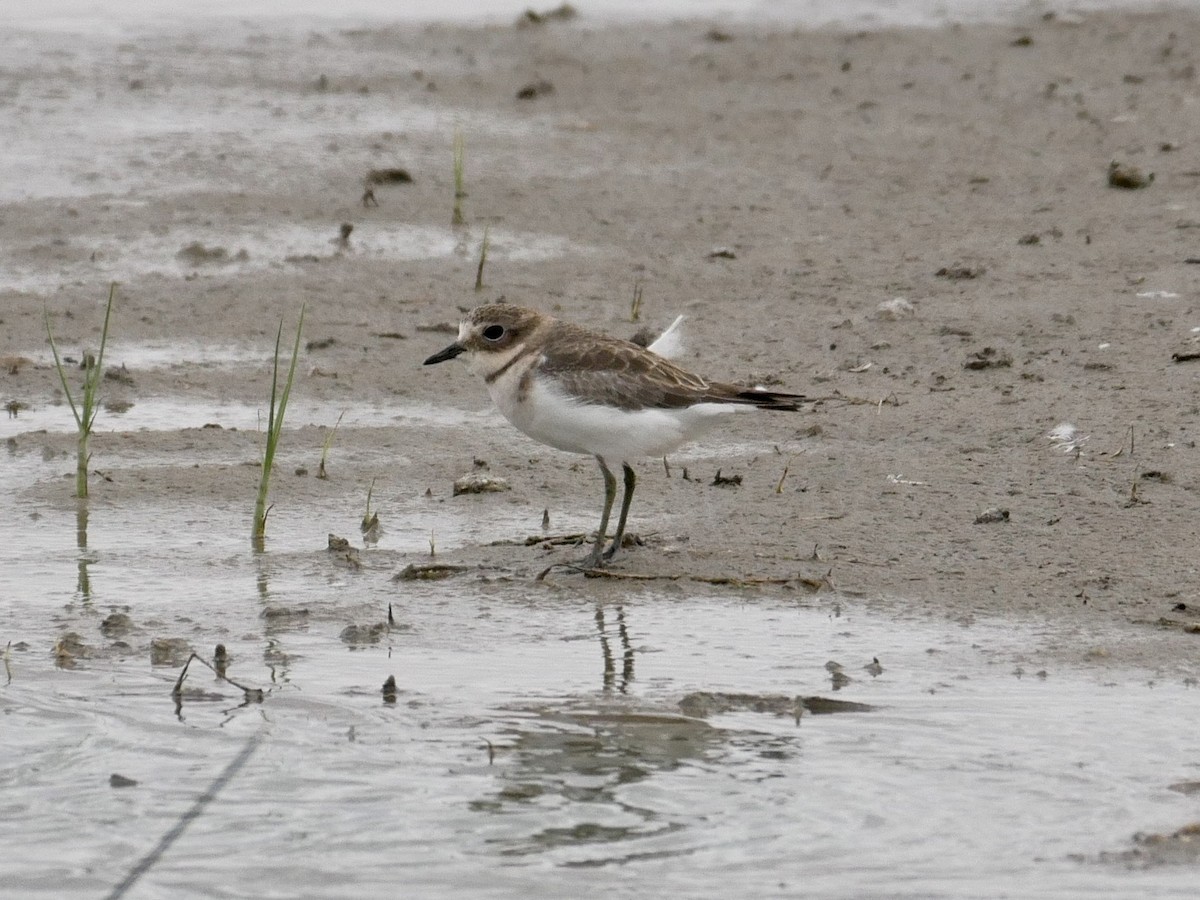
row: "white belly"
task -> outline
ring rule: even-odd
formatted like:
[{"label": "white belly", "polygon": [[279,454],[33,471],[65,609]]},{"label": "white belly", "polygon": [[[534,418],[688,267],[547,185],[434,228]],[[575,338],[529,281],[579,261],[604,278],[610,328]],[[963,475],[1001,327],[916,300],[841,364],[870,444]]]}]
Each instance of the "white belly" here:
[{"label": "white belly", "polygon": [[521,372],[512,371],[525,366],[515,366],[488,386],[493,400],[504,416],[516,427],[534,440],[563,451],[600,456],[614,462],[639,457],[660,457],[708,431],[723,416],[737,411],[741,407],[727,404],[703,403],[686,409],[648,409],[629,411],[601,405],[582,403],[555,388],[552,381],[534,379],[527,392],[520,389]]}]

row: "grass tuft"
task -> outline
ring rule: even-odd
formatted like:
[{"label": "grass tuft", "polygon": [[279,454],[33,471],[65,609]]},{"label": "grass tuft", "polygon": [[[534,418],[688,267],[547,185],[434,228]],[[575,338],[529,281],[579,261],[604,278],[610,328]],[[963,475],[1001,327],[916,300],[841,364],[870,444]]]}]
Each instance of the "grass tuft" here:
[{"label": "grass tuft", "polygon": [[366,501],[366,508],[362,521],[360,525],[360,529],[364,535],[378,532],[379,526],[379,519],[378,512],[372,512],[371,507],[371,502],[375,480],[373,477],[368,489]]},{"label": "grass tuft", "polygon": [[77,404],[68,382],[65,368],[55,342],[50,325],[49,314],[45,312],[45,324],[57,371],[65,394],[76,422],[78,431],[76,481],[76,496],[82,500],[88,497],[87,471],[90,459],[89,440],[97,411],[96,397],[103,370],[103,359],[117,284],[111,282],[98,355],[93,359],[85,353],[85,373],[80,402]]},{"label": "grass tuft", "polygon": [[280,348],[283,325],[282,319],[277,334],[273,364],[272,388],[269,407],[267,436],[263,459],[260,483],[256,499],[252,537],[252,545],[257,550],[264,550],[266,518],[271,508],[268,504],[269,486],[275,455],[281,434],[286,408],[293,383],[300,344],[305,311],[302,306],[296,332],[292,355],[285,382],[280,391],[279,378]]}]

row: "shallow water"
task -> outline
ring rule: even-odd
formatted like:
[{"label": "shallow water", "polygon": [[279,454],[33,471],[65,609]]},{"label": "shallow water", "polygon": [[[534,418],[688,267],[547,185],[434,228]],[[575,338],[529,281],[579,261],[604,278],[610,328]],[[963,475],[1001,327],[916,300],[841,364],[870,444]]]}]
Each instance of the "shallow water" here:
[{"label": "shallow water", "polygon": [[[1192,866],[1133,868],[1098,861],[1098,853],[1126,848],[1134,831],[1171,831],[1195,817],[1195,803],[1167,785],[1198,777],[1193,734],[1200,692],[1141,672],[1039,667],[1039,647],[1068,636],[1043,623],[950,622],[832,596],[698,591],[677,584],[637,589],[560,574],[541,584],[497,570],[436,582],[390,580],[407,561],[423,562],[417,538],[387,535],[356,569],[336,565],[322,549],[313,522],[281,510],[262,556],[247,549],[245,511],[183,503],[175,510],[93,508],[83,543],[74,512],[42,504],[25,486],[58,474],[35,454],[9,454],[0,487],[19,502],[0,513],[0,641],[10,642],[10,681],[0,692],[7,752],[0,766],[0,878],[13,896],[100,896],[126,876],[250,741],[258,748],[142,879],[130,897],[355,897],[407,891],[426,896],[562,896],[602,890],[614,896],[1192,896]],[[180,667],[151,665],[150,642],[159,637],[180,637],[208,657],[219,641],[230,650],[229,678],[267,693],[256,703],[194,662],[180,709],[170,695]],[[701,719],[684,715],[679,703],[698,691],[750,695],[773,711],[754,712],[749,700]],[[870,704],[870,712],[793,716],[797,695]],[[88,648],[55,657],[55,640],[74,631]],[[444,546],[495,536],[456,533],[443,522]],[[101,626],[114,611],[130,616],[128,632]],[[388,675],[397,678],[397,700],[386,703],[379,691]],[[1120,635],[1083,634],[1080,644],[1105,643]],[[131,787],[109,786],[113,773],[138,781]],[[830,660],[850,679],[835,687]],[[162,517],[187,524],[164,531]]]},{"label": "shallow water", "polygon": [[[99,435],[136,431],[170,431],[216,426],[246,430],[264,430],[268,412],[265,405],[198,396],[185,399],[169,396],[143,398],[109,407],[101,407],[95,421],[94,433]],[[423,404],[389,407],[314,401],[298,398],[289,404],[287,412],[289,427],[309,425],[332,427],[340,421],[341,427],[374,426],[381,423],[447,426],[497,418],[491,411],[473,412]],[[77,428],[69,406],[61,402],[23,408],[15,417],[0,418],[0,438],[38,431],[57,433],[75,433]]]},{"label": "shallow water", "polygon": [[[159,275],[180,278],[197,274],[235,276],[244,272],[302,266],[345,259],[402,261],[478,253],[482,238],[457,235],[450,230],[400,225],[373,226],[369,233],[352,235],[345,249],[340,247],[333,227],[293,223],[266,229],[244,229],[186,227],[162,234],[97,235],[63,264],[50,271],[42,264],[0,254],[4,274],[0,275],[0,289],[36,292],[49,292],[63,283]],[[493,259],[542,260],[572,252],[586,252],[563,238],[538,234],[489,231],[489,254]]]},{"label": "shallow water", "polygon": [[[983,21],[1008,17],[1029,9],[1028,0],[596,0],[576,5],[589,20],[626,19],[674,19],[690,17],[717,17],[791,23],[812,27],[831,25],[859,27],[942,25],[950,21]],[[94,0],[45,0],[41,3],[4,11],[11,21],[29,27],[68,29],[85,23],[93,27],[113,28],[133,22],[176,22],[217,17],[279,17],[279,6],[259,0],[213,0],[200,6],[165,9],[153,0],[123,0],[100,7]],[[346,0],[336,5],[308,0],[299,0],[288,5],[288,12],[296,17],[323,19],[399,19],[411,21],[482,21],[511,22],[527,8],[542,10],[554,8],[557,4],[532,5],[511,0],[453,0],[435,5],[389,3],[384,0]],[[1154,0],[1073,0],[1067,7],[1071,10],[1144,6]]]}]

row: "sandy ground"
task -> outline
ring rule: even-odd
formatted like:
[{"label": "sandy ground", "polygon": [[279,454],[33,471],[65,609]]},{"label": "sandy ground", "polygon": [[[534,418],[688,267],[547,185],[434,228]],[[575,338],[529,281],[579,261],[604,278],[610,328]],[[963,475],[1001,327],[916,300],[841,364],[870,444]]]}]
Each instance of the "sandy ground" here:
[{"label": "sandy ground", "polygon": [[[800,413],[745,417],[671,462],[645,460],[630,525],[646,542],[617,561],[616,572],[749,578],[823,577],[844,594],[961,616],[1037,614],[1085,628],[1118,625],[1129,641],[1065,648],[1079,658],[1195,669],[1198,493],[1196,381],[1200,363],[1172,360],[1193,347],[1200,252],[1200,14],[1178,11],[1030,19],[1022,24],[850,34],[693,23],[602,28],[581,20],[538,27],[238,29],[111,39],[42,34],[22,41],[25,63],[5,69],[3,107],[31,128],[42,109],[100,102],[114,107],[111,161],[130,177],[128,191],[10,201],[0,208],[0,241],[11,269],[85,274],[0,294],[0,355],[35,359],[0,372],[0,396],[36,407],[55,402],[58,378],[45,363],[44,305],[65,348],[96,341],[108,278],[123,282],[113,330],[119,341],[271,346],[278,323],[308,304],[299,395],[347,407],[433,404],[473,411],[489,407],[484,386],[456,364],[422,368],[462,309],[503,296],[624,337],[687,313],[687,366],[717,378],[765,382],[824,399]],[[280,475],[274,497],[282,509],[362,493],[373,476],[384,502],[420,518],[420,503],[460,504],[465,516],[505,523],[497,538],[539,533],[544,508],[555,532],[595,523],[602,485],[592,462],[540,447],[507,426],[484,427],[349,427],[338,433],[330,482]],[[94,487],[96,503],[218,501],[252,494],[257,435],[226,430],[100,435],[93,464],[119,473]],[[349,251],[262,266],[168,261],[179,271],[122,272],[94,248],[158,237],[174,251],[215,232],[233,255],[243,234],[300,224],[333,238],[341,221],[354,224]],[[264,403],[265,371],[206,365],[199,353],[186,365],[132,372],[132,384],[105,386],[124,398],[215,396]],[[401,257],[357,252],[378,231],[410,226],[451,235],[451,134],[457,124],[466,138],[467,220],[458,251]],[[439,552],[442,561],[507,567],[523,578],[580,551],[479,543]],[[204,134],[185,125],[199,104],[276,116],[281,138],[247,140],[234,121]],[[176,129],[121,144],[120,111],[150,104],[178,113]],[[450,498],[450,485],[480,458],[514,486],[509,494]],[[415,183],[375,188],[378,207],[360,204],[365,171],[403,165]],[[1109,186],[1113,160],[1155,176],[1142,190]],[[121,469],[122,454],[179,453],[180,465]],[[307,427],[288,440],[311,469],[324,435]],[[70,504],[62,482],[31,487],[21,502]],[[19,435],[9,449],[70,448],[69,436]],[[484,225],[494,237],[482,293],[472,289]],[[193,465],[196,445],[230,455],[230,465]],[[1076,426],[1078,443],[1063,448],[1048,437],[1063,422]],[[642,322],[630,322],[631,296],[642,285]],[[623,590],[624,584],[581,582],[580,590]],[[299,139],[289,128],[308,115],[315,125]],[[911,305],[885,314],[879,305],[900,296]],[[1008,511],[1000,522],[976,523],[991,508]],[[718,469],[741,486],[713,486]]]}]

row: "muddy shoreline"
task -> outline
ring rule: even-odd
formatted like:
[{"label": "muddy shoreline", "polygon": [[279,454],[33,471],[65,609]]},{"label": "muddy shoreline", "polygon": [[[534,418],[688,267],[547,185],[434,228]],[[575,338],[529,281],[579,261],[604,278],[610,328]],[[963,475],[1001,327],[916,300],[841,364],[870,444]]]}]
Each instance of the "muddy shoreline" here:
[{"label": "muddy shoreline", "polygon": [[[1171,358],[1194,347],[1200,225],[1200,15],[1166,12],[1030,19],[1018,24],[852,33],[741,28],[706,22],[599,27],[582,20],[536,28],[390,27],[283,29],[244,24],[225,33],[131,35],[121,42],[66,34],[6,37],[27,67],[10,69],[6,106],[26,128],[49,128],[94,104],[135,124],[63,163],[64,195],[10,196],[0,209],[7,282],[0,294],[0,394],[35,411],[63,407],[44,334],[44,309],[68,353],[97,340],[108,280],[121,281],[110,362],[128,366],[129,382],[105,382],[103,398],[136,404],[156,398],[263,406],[274,330],[306,309],[305,350],[295,396],[315,406],[291,421],[273,496],[278,508],[319,520],[330,503],[356,507],[371,483],[391,531],[373,552],[381,574],[422,558],[423,515],[453,507],[472,537],[440,546],[438,560],[501,569],[521,579],[579,551],[492,543],[539,534],[544,509],[556,534],[593,528],[602,488],[592,462],[538,447],[492,415],[484,388],[458,366],[420,367],[464,309],[503,296],[624,337],[687,314],[685,365],[718,378],[763,382],[827,399],[800,413],[741,420],[669,461],[644,461],[630,526],[645,542],[619,561],[618,572],[750,579],[823,578],[848,598],[955,617],[1018,616],[1077,622],[1084,638],[1056,651],[1077,661],[1195,672],[1197,366]],[[129,430],[102,412],[94,445],[94,506],[234,503],[253,494],[258,435],[244,427]],[[70,457],[71,435],[25,431],[21,415],[3,422],[9,453]],[[452,497],[450,484],[481,460],[514,488],[506,494]],[[72,506],[68,481],[45,480],[18,493],[16,513]],[[454,129],[466,137],[466,228],[450,229]],[[339,429],[325,482],[313,477],[326,431],[342,409],[378,410],[378,420]],[[362,205],[364,173],[391,165],[408,169],[414,183],[376,186],[377,207]],[[1113,160],[1155,176],[1142,190],[1109,186]],[[252,348],[247,363],[207,363],[206,346]],[[138,366],[145,346],[176,348],[171,364]],[[472,290],[485,226],[491,242],[482,292]],[[622,583],[578,580],[580,594],[621,592]],[[291,548],[283,516],[269,538],[276,548]],[[1077,429],[1070,446],[1049,436],[1066,422]],[[629,316],[635,287],[644,295],[639,323]],[[347,247],[335,243],[342,222],[354,225]],[[741,486],[713,486],[718,469]]]}]

